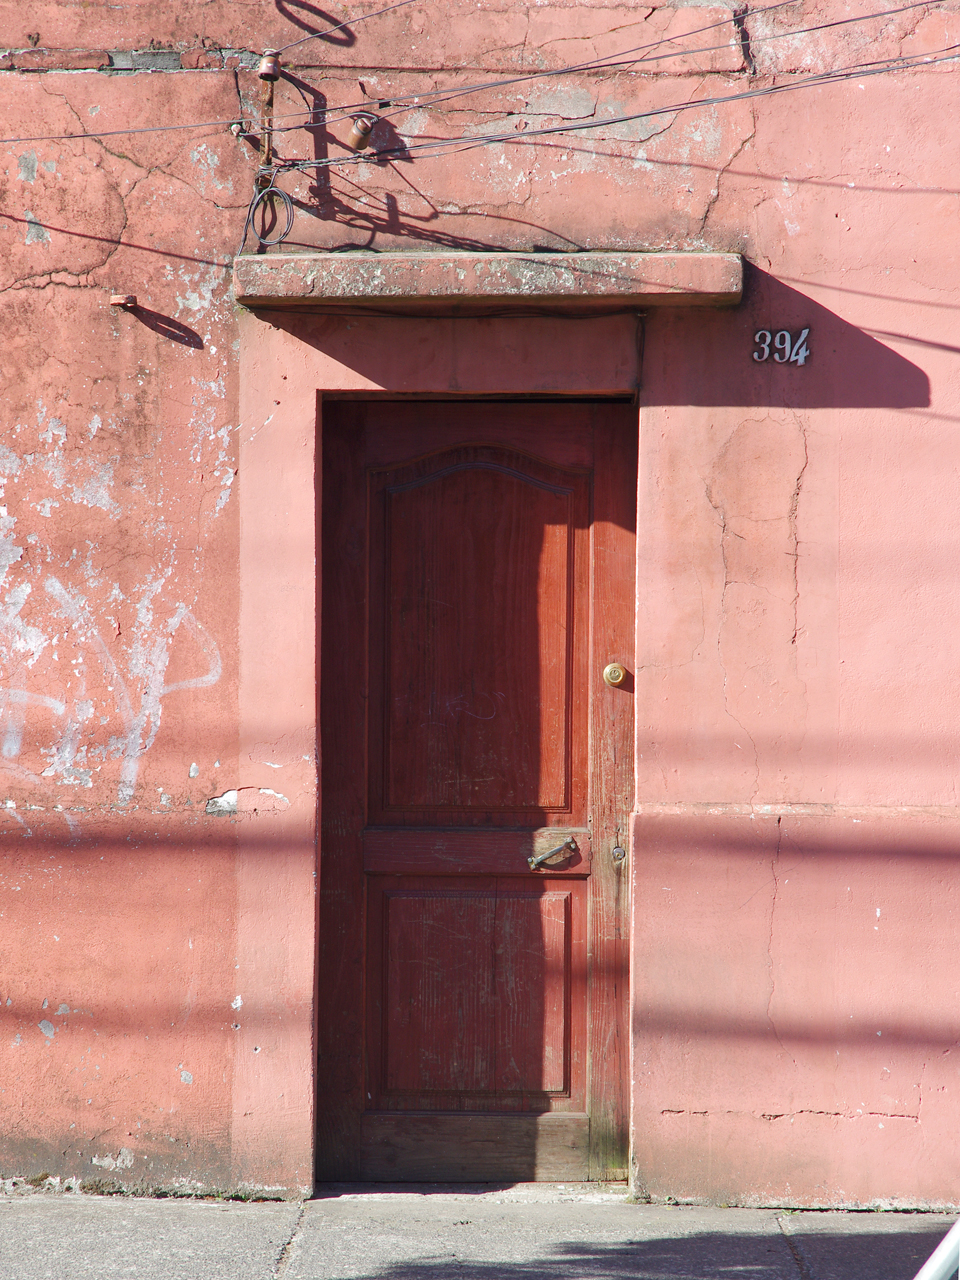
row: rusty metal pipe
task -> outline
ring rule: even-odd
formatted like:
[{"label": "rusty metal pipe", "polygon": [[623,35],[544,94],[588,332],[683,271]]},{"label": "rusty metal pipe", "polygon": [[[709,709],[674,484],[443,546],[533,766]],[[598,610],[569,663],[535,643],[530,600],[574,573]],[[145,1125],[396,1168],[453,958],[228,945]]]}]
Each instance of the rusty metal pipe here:
[{"label": "rusty metal pipe", "polygon": [[262,82],[261,99],[260,140],[260,164],[262,170],[271,167],[273,162],[272,126],[274,105],[274,85],[280,75],[281,67],[279,56],[272,52],[267,52],[261,58],[257,73]]}]

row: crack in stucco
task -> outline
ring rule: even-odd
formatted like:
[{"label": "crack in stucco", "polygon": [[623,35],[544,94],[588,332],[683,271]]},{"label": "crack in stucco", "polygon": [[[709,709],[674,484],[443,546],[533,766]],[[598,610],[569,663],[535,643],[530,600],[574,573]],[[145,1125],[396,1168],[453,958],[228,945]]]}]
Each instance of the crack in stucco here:
[{"label": "crack in stucco", "polygon": [[[45,272],[21,277],[10,284],[0,287],[0,293],[14,293],[25,290],[43,291],[48,288],[91,288],[91,283],[75,276],[71,277],[69,273],[57,272]],[[66,276],[66,279],[53,279],[56,275]]]},{"label": "crack in stucco", "polygon": [[792,548],[788,553],[793,559],[793,620],[794,626],[791,644],[793,674],[801,691],[798,721],[797,752],[802,752],[806,741],[809,706],[807,681],[802,677],[798,657],[798,643],[801,629],[800,614],[801,589],[800,584],[800,545],[798,519],[799,508],[804,479],[810,462],[809,442],[806,424],[803,418],[798,416],[797,421],[803,448],[803,462],[798,472],[790,506],[789,526]]},{"label": "crack in stucco", "polygon": [[[627,31],[634,31],[639,34],[654,15],[664,11],[676,12],[681,9],[700,6],[676,3],[669,5],[650,7],[635,20],[605,28],[590,35],[579,33],[569,36],[557,36],[538,45],[541,50],[561,45],[572,44],[583,45]],[[685,72],[671,69],[665,71],[650,65],[658,59],[649,57],[633,59],[644,64],[635,74],[652,75],[668,75],[672,78],[679,78],[685,75],[704,74],[700,68]],[[675,36],[669,36],[669,22],[660,32],[658,45],[678,43],[689,32],[682,32]],[[603,55],[594,54],[594,58],[606,58],[613,59],[647,51],[648,45]],[[730,8],[732,18],[743,57],[743,41],[737,19],[748,15],[745,8],[739,10]],[[745,67],[713,72],[712,74],[736,74],[747,68],[744,58]],[[708,52],[722,53],[727,51],[725,46]],[[602,71],[605,67],[601,66],[590,70]],[[694,56],[701,51],[693,50]],[[749,37],[746,44],[749,49]]]},{"label": "crack in stucco", "polygon": [[524,11],[526,22],[526,28],[523,37],[519,58],[519,64],[522,69],[526,64],[526,50],[530,32],[530,11],[527,7]]},{"label": "crack in stucco", "polygon": [[831,1110],[820,1108],[799,1108],[795,1110],[779,1112],[770,1112],[748,1111],[733,1108],[707,1109],[679,1108],[661,1108],[660,1115],[691,1116],[704,1117],[713,1115],[718,1116],[758,1119],[767,1122],[790,1120],[800,1116],[815,1116],[852,1121],[856,1121],[865,1117],[885,1119],[906,1119],[918,1123],[918,1116],[910,1113],[875,1111],[853,1111]]},{"label": "crack in stucco", "polygon": [[[105,244],[102,258],[89,266],[84,274],[90,277],[95,273],[104,269],[121,247],[121,241],[129,223],[125,200],[113,176],[98,166],[100,174],[108,190],[114,194],[119,212],[120,222],[114,242]],[[40,79],[38,83],[41,90],[47,98],[59,100],[76,121],[81,135],[85,135],[84,123],[77,110],[66,94],[49,87]],[[90,139],[97,142],[102,150],[117,158],[100,140]],[[86,136],[77,139],[85,145],[80,148],[81,152],[85,152]],[[41,226],[46,226],[44,219],[40,217],[39,222]],[[107,238],[101,236],[101,243]]]},{"label": "crack in stucco", "polygon": [[727,591],[731,583],[726,543],[728,534],[728,526],[725,514],[719,501],[715,501],[709,483],[705,481],[705,492],[708,502],[715,512],[720,522],[720,549],[723,571],[723,585],[720,602],[720,616],[717,640],[718,661],[722,677],[722,692],[724,711],[741,730],[750,743],[753,752],[754,782],[753,789],[749,798],[750,804],[754,801],[759,791],[760,781],[760,767],[759,754],[756,743],[745,726],[733,713],[730,707],[729,686],[729,677],[723,658],[723,637],[727,616]]},{"label": "crack in stucco", "polygon": [[[48,97],[60,100],[76,121],[80,136],[76,140],[84,144],[92,141],[100,152],[114,160],[140,171],[131,181],[125,192],[121,192],[116,176],[98,165],[103,180],[116,199],[120,215],[120,226],[116,229],[114,242],[107,250],[103,258],[89,268],[88,274],[103,270],[123,245],[123,238],[130,223],[130,218],[127,203],[143,183],[159,174],[171,182],[180,183],[200,201],[221,212],[240,211],[246,207],[246,199],[224,202],[204,192],[182,175],[172,172],[166,163],[145,165],[120,148],[120,143],[112,144],[95,135],[87,135],[84,121],[66,93],[49,87],[41,80],[37,83]],[[234,80],[239,99],[239,82],[235,73]],[[190,142],[194,146],[197,141],[195,136]],[[41,218],[38,225],[46,225]]]},{"label": "crack in stucco", "polygon": [[[795,758],[801,739],[785,737],[773,710],[793,708],[796,721],[806,723],[807,687],[799,675],[798,650],[801,622],[798,514],[810,453],[802,416],[786,412],[743,421],[717,449],[710,472],[701,478],[705,496],[716,517],[719,541],[715,578],[717,585],[714,642],[721,679],[719,697],[725,714],[745,736],[733,739],[734,748],[753,751],[750,804],[755,802],[763,786],[780,787],[790,758]],[[744,788],[751,785],[746,759],[741,767]]]},{"label": "crack in stucco", "polygon": [[[803,463],[798,473],[790,504],[789,525],[793,548],[788,554],[792,556],[794,592],[793,606],[794,612],[794,630],[792,642],[796,646],[799,629],[799,606],[800,596],[799,573],[799,543],[797,518],[803,481],[809,462],[809,445],[807,432],[804,420],[798,417],[797,421],[803,448]],[[806,695],[806,687],[804,683],[804,695]]]},{"label": "crack in stucco", "polygon": [[756,68],[751,46],[751,38],[746,22],[750,12],[746,5],[741,5],[733,9],[733,24],[739,43],[745,69],[748,75],[752,77],[756,73]]},{"label": "crack in stucco", "polygon": [[772,1013],[772,1007],[776,990],[775,967],[773,949],[775,918],[779,889],[779,880],[777,868],[781,850],[782,836],[782,816],[778,815],[776,820],[777,838],[776,848],[771,859],[771,875],[773,884],[766,951],[770,986],[765,1014],[779,1046],[782,1052],[790,1058],[794,1066],[797,1066],[796,1059],[789,1052],[783,1042]]},{"label": "crack in stucco", "polygon": [[59,98],[62,102],[64,106],[73,116],[81,133],[85,135],[86,131],[84,127],[84,123],[77,110],[69,99],[66,94],[55,90],[47,86],[41,77],[37,82],[38,86],[45,95],[51,98]]},{"label": "crack in stucco", "polygon": [[751,130],[742,140],[736,149],[723,164],[718,167],[715,183],[703,214],[697,237],[702,241],[706,233],[706,227],[711,214],[719,202],[722,183],[726,177],[732,165],[737,161],[744,151],[755,139],[757,130],[756,111],[752,106],[751,111]]}]

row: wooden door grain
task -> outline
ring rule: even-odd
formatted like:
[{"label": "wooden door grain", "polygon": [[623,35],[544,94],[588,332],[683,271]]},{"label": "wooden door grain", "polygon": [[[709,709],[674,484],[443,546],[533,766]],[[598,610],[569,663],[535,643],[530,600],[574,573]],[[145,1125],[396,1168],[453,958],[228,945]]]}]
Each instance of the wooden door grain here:
[{"label": "wooden door grain", "polygon": [[[611,853],[623,840],[632,799],[632,694],[605,686],[599,672],[612,659],[631,665],[636,415],[622,405],[369,402],[326,404],[323,417],[323,620],[321,640],[322,797],[318,1167],[319,1179],[454,1180],[615,1177],[625,1172],[626,964],[624,867]],[[527,860],[559,847],[561,852],[532,869]]]}]

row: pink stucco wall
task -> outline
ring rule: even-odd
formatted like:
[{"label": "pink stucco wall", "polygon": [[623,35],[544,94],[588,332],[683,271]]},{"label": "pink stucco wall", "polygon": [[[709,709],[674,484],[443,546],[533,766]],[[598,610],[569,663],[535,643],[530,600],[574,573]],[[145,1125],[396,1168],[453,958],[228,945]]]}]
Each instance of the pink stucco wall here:
[{"label": "pink stucco wall", "polygon": [[[407,155],[283,180],[301,203],[291,247],[303,249],[641,249],[742,252],[749,262],[744,303],[732,311],[660,308],[647,314],[640,393],[637,812],[633,848],[633,1161],[638,1192],[729,1203],[956,1205],[957,965],[953,953],[960,595],[954,588],[958,378],[954,65],[946,63],[440,156],[415,150],[432,139],[534,129],[796,83],[812,74],[884,58],[929,55],[957,43],[958,14],[937,6],[792,36],[850,13],[807,1],[745,18],[746,47],[721,8],[453,2],[439,22],[417,3],[291,52],[275,112],[330,109],[330,128],[284,134],[284,155],[343,156],[340,106],[571,65],[669,38],[671,60],[535,80],[398,114],[374,139]],[[633,317],[430,320],[239,311],[229,290],[257,155],[227,124],[256,118],[255,52],[299,38],[318,21],[311,5],[60,5],[5,6],[0,111],[10,138],[192,123],[186,131],[4,143],[0,166],[0,282],[4,291],[0,525],[0,1173],[101,1178],[133,1184],[302,1189],[311,1184],[316,792],[314,432],[323,391],[605,393],[635,390],[637,349]],[[755,362],[755,332],[810,328],[805,366]],[[109,307],[112,292],[137,295],[137,312]]]},{"label": "pink stucco wall", "polygon": [[[638,814],[635,826],[635,1166],[638,1183],[652,1194],[746,1203],[924,1204],[957,1202],[958,1190],[948,1143],[959,1101],[951,865],[958,847],[956,633],[960,600],[954,584],[957,357],[947,154],[939,116],[949,74],[933,70],[907,82],[879,78],[764,103],[750,147],[725,179],[717,229],[741,223],[756,270],[740,313],[702,318],[657,313],[648,324],[641,444],[638,646]],[[756,329],[810,325],[812,358],[804,369],[750,363]]]}]

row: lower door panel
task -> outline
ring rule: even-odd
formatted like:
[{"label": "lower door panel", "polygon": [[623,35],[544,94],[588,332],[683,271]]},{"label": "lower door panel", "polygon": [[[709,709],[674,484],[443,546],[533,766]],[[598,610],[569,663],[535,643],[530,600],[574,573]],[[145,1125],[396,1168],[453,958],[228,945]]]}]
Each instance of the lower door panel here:
[{"label": "lower door panel", "polygon": [[573,1113],[533,1115],[403,1113],[384,1114],[366,1113],[361,1124],[360,1177],[366,1181],[415,1181],[467,1182],[486,1181],[584,1181],[588,1179],[589,1117]]}]

